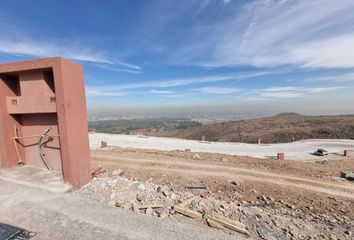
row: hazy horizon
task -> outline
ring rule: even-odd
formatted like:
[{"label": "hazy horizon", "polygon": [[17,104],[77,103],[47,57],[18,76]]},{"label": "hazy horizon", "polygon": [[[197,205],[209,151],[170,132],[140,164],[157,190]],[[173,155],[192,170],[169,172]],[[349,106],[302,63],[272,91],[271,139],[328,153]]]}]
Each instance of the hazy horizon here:
[{"label": "hazy horizon", "polygon": [[98,4],[81,1],[39,1],[34,4],[30,1],[4,0],[0,2],[0,62],[16,61],[41,57],[56,56],[64,57],[84,65],[87,102],[90,115],[130,112],[142,113],[183,114],[191,112],[198,114],[256,114],[260,112],[296,112],[308,114],[331,114],[354,113],[354,23],[354,0],[277,1],[273,0],[215,0],[165,1],[161,0],[143,1],[105,1]]},{"label": "hazy horizon", "polygon": [[338,102],[329,100],[327,102],[320,99],[314,99],[310,101],[307,99],[300,99],[296,102],[282,101],[275,102],[271,101],[265,102],[258,102],[233,104],[213,105],[178,106],[151,106],[147,107],[135,106],[119,106],[109,107],[89,108],[88,111],[89,117],[108,116],[136,115],[147,116],[185,117],[196,116],[216,116],[225,117],[230,116],[234,117],[241,116],[262,116],[273,115],[286,112],[293,112],[306,115],[350,115],[354,114],[354,110],[349,103],[352,99],[341,96],[341,102],[346,103],[338,107]]}]

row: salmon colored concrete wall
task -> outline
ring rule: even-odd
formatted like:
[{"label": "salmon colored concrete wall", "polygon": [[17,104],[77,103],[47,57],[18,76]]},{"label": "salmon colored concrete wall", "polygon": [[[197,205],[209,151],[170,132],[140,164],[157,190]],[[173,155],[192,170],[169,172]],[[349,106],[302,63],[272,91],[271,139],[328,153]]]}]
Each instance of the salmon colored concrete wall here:
[{"label": "salmon colored concrete wall", "polygon": [[[57,115],[54,113],[50,113],[46,114],[42,113],[40,114],[24,114],[21,119],[22,125],[22,130],[23,136],[37,135],[46,132],[44,131],[50,127],[54,128],[50,131],[50,135],[58,135],[58,124]],[[53,140],[44,145],[43,150],[45,154],[47,160],[52,168],[56,170],[62,171],[62,166],[60,150],[60,143],[58,137],[53,137]],[[22,140],[24,145],[26,160],[26,164],[39,166],[42,167],[46,167],[42,161],[39,156],[38,147],[38,138],[27,138]]]},{"label": "salmon colored concrete wall", "polygon": [[[14,124],[19,136],[41,135],[49,126],[53,127],[49,135],[54,135],[53,140],[44,145],[44,151],[49,162],[52,167],[63,172],[64,179],[77,188],[85,184],[91,179],[90,158],[88,136],[88,128],[83,73],[82,66],[61,58],[48,58],[37,60],[0,64],[0,161],[1,167],[17,166],[19,160],[13,140],[15,135]],[[39,155],[38,144],[39,137],[18,140],[17,144],[20,156],[24,163],[44,167]]]},{"label": "salmon colored concrete wall", "polygon": [[[8,114],[6,105],[5,96],[17,96],[11,89],[11,85],[15,85],[13,80],[6,77],[0,75],[0,135],[0,166],[4,168],[10,167],[16,165],[18,162],[18,158],[13,141],[14,133],[12,129],[14,124],[18,124],[19,123],[15,120],[19,120],[19,117],[13,117]],[[22,148],[21,153],[21,157],[24,158],[24,152]],[[21,134],[21,129],[18,130],[19,134]]]},{"label": "salmon colored concrete wall", "polygon": [[[19,90],[20,96],[16,97],[7,97],[7,105],[9,113],[25,114],[32,113],[42,113],[56,112],[56,105],[55,101],[50,101],[51,97],[55,97],[54,88],[54,79],[47,79],[45,76],[44,72],[51,73],[53,71],[44,71],[41,69],[39,70],[33,70],[21,72],[19,74]],[[19,103],[15,106],[11,101],[15,100]],[[52,85],[52,90],[50,85]]]},{"label": "salmon colored concrete wall", "polygon": [[90,181],[91,177],[89,144],[88,133],[88,126],[86,104],[85,92],[82,66],[68,61],[61,61],[58,69],[59,71],[54,71],[54,79],[65,79],[65,81],[55,81],[55,87],[57,91],[57,106],[59,126],[59,130],[61,137],[61,147],[66,150],[62,152],[62,160],[67,164],[63,164],[63,173],[65,179],[75,185],[81,185]]}]

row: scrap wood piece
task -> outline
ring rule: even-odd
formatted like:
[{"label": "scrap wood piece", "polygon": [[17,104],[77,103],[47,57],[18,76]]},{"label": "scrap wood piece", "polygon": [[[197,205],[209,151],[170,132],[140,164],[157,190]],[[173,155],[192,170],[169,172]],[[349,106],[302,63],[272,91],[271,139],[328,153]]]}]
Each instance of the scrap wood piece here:
[{"label": "scrap wood piece", "polygon": [[203,219],[203,215],[200,213],[196,211],[183,207],[184,206],[175,205],[174,207],[174,211],[185,216],[195,219],[199,219],[199,220]]},{"label": "scrap wood piece", "polygon": [[143,205],[137,206],[138,209],[142,209],[153,208],[151,209],[156,208],[161,208],[165,206],[161,204],[156,204],[154,205]]},{"label": "scrap wood piece", "polygon": [[249,236],[250,234],[248,230],[246,225],[243,224],[238,221],[226,218],[220,215],[214,214],[209,214],[209,219],[221,225],[226,228]]},{"label": "scrap wood piece", "polygon": [[[226,218],[220,215],[214,214],[207,214],[206,220],[209,226],[219,229],[225,229],[225,228],[250,236],[250,234],[248,230],[246,225],[243,224],[238,221]],[[183,207],[179,205],[175,205],[174,207],[174,211],[185,216],[189,217],[194,219],[203,220],[203,214],[191,209]]]},{"label": "scrap wood piece", "polygon": [[210,219],[209,217],[207,220],[206,220],[209,226],[215,228],[220,229],[218,230],[223,230],[225,229],[222,224],[220,224],[216,222],[215,221]]},{"label": "scrap wood piece", "polygon": [[222,215],[215,213],[209,213],[208,216],[214,219],[217,219],[227,222],[237,225],[240,227],[247,229],[247,226],[244,224],[236,220],[235,220],[225,217]]},{"label": "scrap wood piece", "polygon": [[106,172],[107,171],[102,169],[104,168],[101,167],[100,167],[96,168],[96,169],[92,171],[92,177],[96,177],[101,174]]},{"label": "scrap wood piece", "polygon": [[249,231],[246,229],[233,224],[229,222],[218,219],[211,218],[211,220],[213,220],[215,222],[220,224],[224,227],[237,232],[244,234],[248,236],[250,235]]}]

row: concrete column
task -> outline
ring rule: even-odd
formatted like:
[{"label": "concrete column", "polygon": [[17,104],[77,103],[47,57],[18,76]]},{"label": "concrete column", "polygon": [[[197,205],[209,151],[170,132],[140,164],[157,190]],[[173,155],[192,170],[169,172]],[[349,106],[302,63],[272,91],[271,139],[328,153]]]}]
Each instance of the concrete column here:
[{"label": "concrete column", "polygon": [[106,148],[108,146],[106,141],[101,141],[101,145],[100,148]]},{"label": "concrete column", "polygon": [[285,160],[285,154],[283,153],[278,153],[277,156],[277,160]]},{"label": "concrete column", "polygon": [[344,156],[346,157],[350,155],[350,154],[349,150],[344,150]]}]

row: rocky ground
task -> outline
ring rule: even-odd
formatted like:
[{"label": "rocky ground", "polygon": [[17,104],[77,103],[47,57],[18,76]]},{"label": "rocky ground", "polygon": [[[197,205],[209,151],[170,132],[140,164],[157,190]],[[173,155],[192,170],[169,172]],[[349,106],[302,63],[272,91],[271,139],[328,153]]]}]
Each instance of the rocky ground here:
[{"label": "rocky ground", "polygon": [[[189,221],[193,224],[202,224],[212,226],[205,216],[215,214],[221,215],[227,219],[233,219],[246,225],[251,239],[353,239],[354,219],[353,210],[354,206],[353,201],[341,198],[314,193],[312,199],[307,192],[290,194],[295,199],[281,198],[282,195],[272,194],[272,191],[262,191],[262,184],[253,187],[246,182],[228,181],[224,179],[212,178],[200,179],[196,181],[191,178],[172,178],[161,173],[159,177],[155,175],[148,178],[143,174],[126,170],[116,169],[104,172],[93,179],[91,183],[82,188],[79,192],[86,194],[91,198],[108,205],[114,206],[141,214],[147,214],[162,218],[171,218],[181,221]],[[176,206],[182,204],[194,212],[202,214],[203,219],[191,220],[175,211]],[[242,234],[237,231],[233,231],[228,228],[223,228],[224,231],[237,235]],[[298,204],[303,200],[304,204]],[[327,203],[332,200],[332,204]],[[279,190],[283,190],[280,186]]]}]

